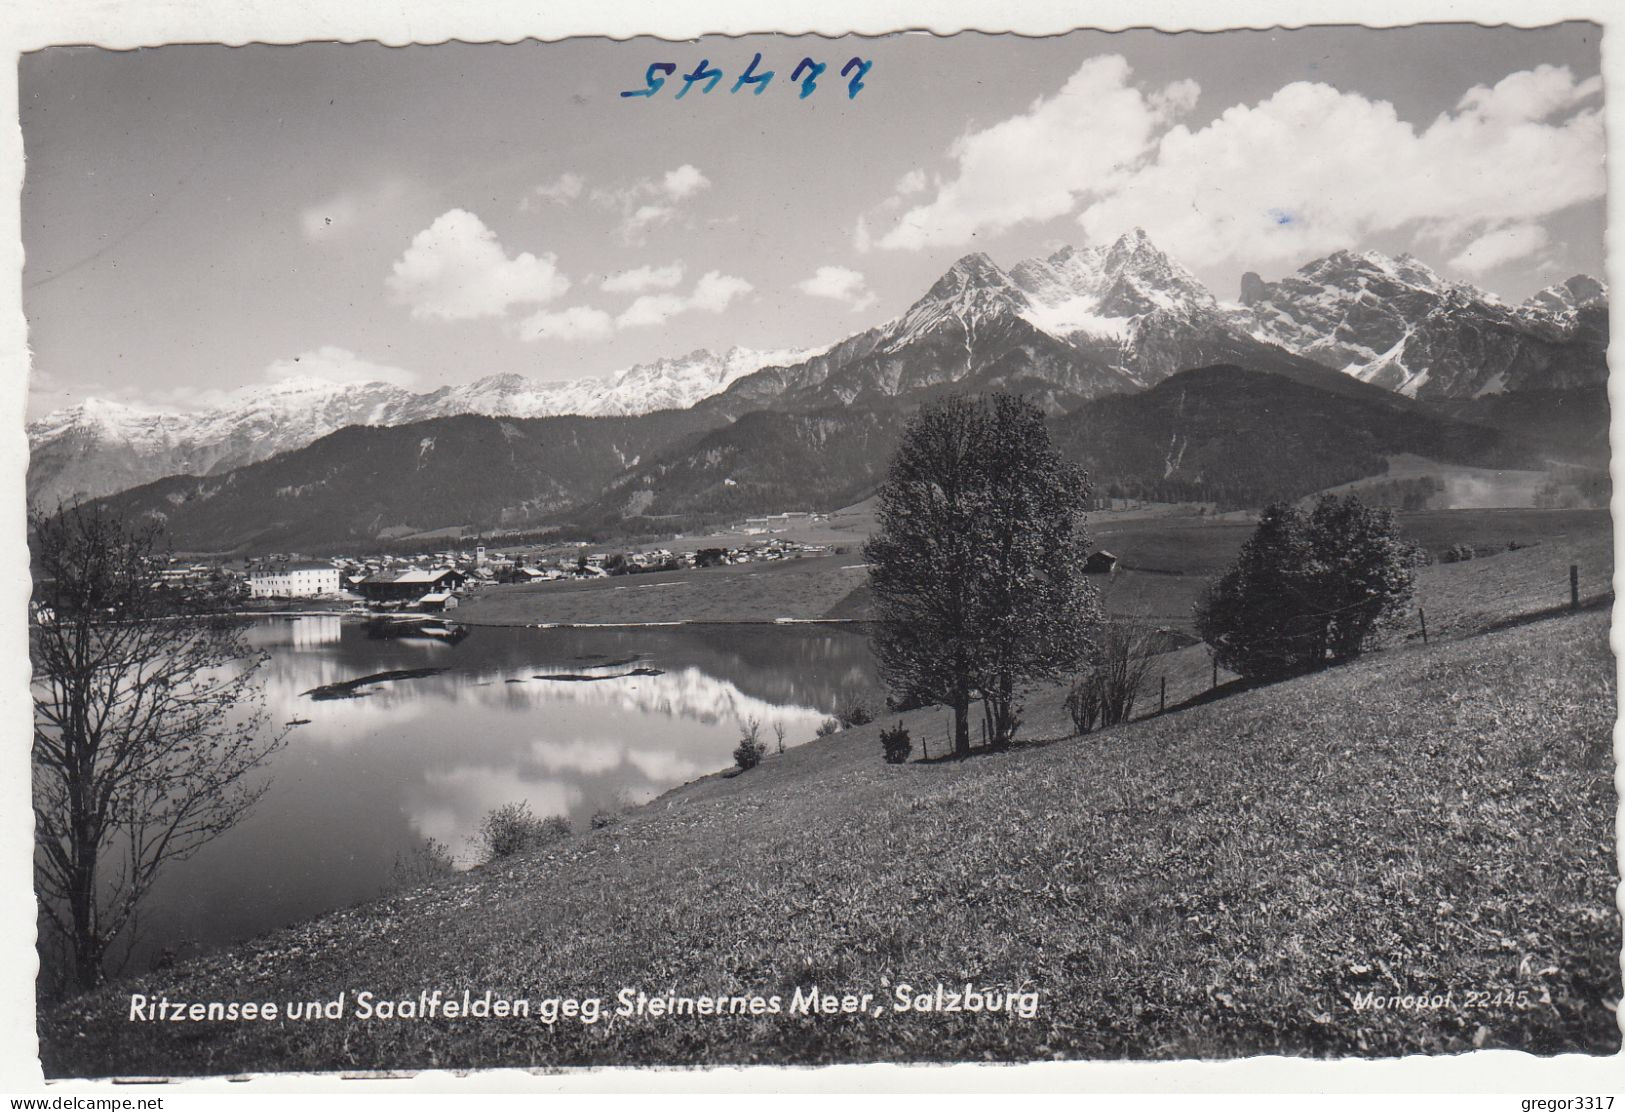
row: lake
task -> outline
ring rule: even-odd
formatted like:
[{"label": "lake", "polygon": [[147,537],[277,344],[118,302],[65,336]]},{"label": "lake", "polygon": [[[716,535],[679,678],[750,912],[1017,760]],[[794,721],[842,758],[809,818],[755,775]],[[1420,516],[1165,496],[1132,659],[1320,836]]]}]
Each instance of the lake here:
[{"label": "lake", "polygon": [[[776,746],[774,724],[784,725],[787,746],[811,740],[819,724],[848,699],[879,690],[864,635],[855,627],[781,625],[590,629],[472,628],[460,642],[425,635],[389,636],[367,622],[324,616],[255,621],[248,640],[271,653],[264,675],[267,710],[273,724],[301,720],[272,761],[270,790],[242,822],[188,860],[171,864],[149,899],[130,971],[144,970],[156,951],[170,945],[183,957],[377,896],[391,885],[399,859],[433,838],[468,865],[478,860],[470,841],[485,814],[504,804],[525,800],[536,816],[561,816],[585,830],[593,814],[646,802],[670,788],[730,765],[745,722],[755,718],[770,749]],[[446,671],[364,687],[359,698],[312,699],[310,689],[387,671],[438,668]]]}]

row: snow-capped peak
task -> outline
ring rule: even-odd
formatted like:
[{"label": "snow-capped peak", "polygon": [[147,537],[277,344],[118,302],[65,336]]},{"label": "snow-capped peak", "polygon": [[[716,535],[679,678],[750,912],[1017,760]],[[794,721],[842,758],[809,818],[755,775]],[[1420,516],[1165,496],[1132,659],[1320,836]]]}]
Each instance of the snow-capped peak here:
[{"label": "snow-capped peak", "polygon": [[1588,275],[1580,274],[1571,277],[1565,281],[1545,288],[1528,299],[1524,304],[1524,308],[1552,315],[1566,314],[1578,309],[1604,303],[1608,300],[1608,289],[1606,284]]},{"label": "snow-capped peak", "polygon": [[1153,313],[1203,314],[1217,310],[1216,298],[1194,275],[1157,248],[1143,229],[1137,228],[1109,244],[1083,248],[1065,247],[1043,259],[1027,259],[1011,269],[1011,276],[1030,302],[1025,314],[1032,323],[1054,335],[1120,340],[1127,336],[1136,320]]},{"label": "snow-capped peak", "polygon": [[985,289],[1005,290],[1012,287],[1010,276],[995,264],[989,256],[980,251],[961,257],[942,275],[921,301],[946,299],[966,290]]},{"label": "snow-capped peak", "polygon": [[[736,346],[720,356],[704,350],[634,366],[606,376],[544,381],[513,373],[496,374],[465,384],[418,394],[385,382],[341,383],[305,374],[240,387],[209,407],[192,412],[166,412],[94,398],[30,422],[27,429],[35,463],[30,472],[30,501],[49,502],[60,496],[99,496],[168,475],[222,471],[295,449],[348,425],[390,426],[467,413],[512,417],[629,415],[690,406],[763,367],[797,363],[818,353],[791,349],[759,351]],[[93,465],[97,457],[122,459],[118,467]],[[43,460],[68,456],[47,475]]]}]

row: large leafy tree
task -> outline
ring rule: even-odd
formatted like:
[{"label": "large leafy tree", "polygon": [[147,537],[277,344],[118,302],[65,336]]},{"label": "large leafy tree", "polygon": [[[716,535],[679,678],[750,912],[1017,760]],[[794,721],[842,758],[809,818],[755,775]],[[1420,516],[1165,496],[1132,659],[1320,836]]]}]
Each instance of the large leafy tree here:
[{"label": "large leafy tree", "polygon": [[954,710],[956,755],[970,753],[970,703],[979,697],[991,742],[1006,745],[1019,726],[1021,685],[1066,674],[1088,658],[1099,617],[1095,594],[1083,571],[1087,548],[1083,516],[1090,490],[1085,475],[1064,461],[1051,444],[1040,409],[1022,398],[997,394],[988,398],[952,396],[922,408],[907,428],[877,499],[880,529],[865,548],[878,615],[871,637],[880,671],[900,705],[943,704]]},{"label": "large leafy tree", "polygon": [[1401,536],[1390,511],[1366,507],[1354,496],[1323,495],[1308,514],[1285,502],[1269,506],[1232,567],[1210,585],[1195,609],[1198,631],[1212,649],[1220,665],[1249,679],[1275,679],[1304,673],[1355,658],[1375,644],[1384,631],[1402,618],[1414,594],[1415,547]]},{"label": "large leafy tree", "polygon": [[64,974],[83,989],[100,983],[114,943],[130,936],[142,901],[167,863],[185,857],[238,822],[266,787],[255,773],[283,739],[268,732],[255,673],[265,658],[244,643],[242,621],[208,610],[209,604],[163,588],[156,530],[131,524],[103,508],[77,505],[30,517],[39,604],[30,632],[34,721],[31,765],[36,845],[34,873],[45,946],[65,960]]}]

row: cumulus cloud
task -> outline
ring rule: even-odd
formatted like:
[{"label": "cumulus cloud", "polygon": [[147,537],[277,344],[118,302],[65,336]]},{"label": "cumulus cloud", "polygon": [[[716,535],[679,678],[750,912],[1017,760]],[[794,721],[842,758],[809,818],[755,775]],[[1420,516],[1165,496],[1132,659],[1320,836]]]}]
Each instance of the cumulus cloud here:
[{"label": "cumulus cloud", "polygon": [[749,282],[741,278],[725,275],[717,271],[710,271],[700,278],[689,300],[689,308],[715,313],[722,313],[735,298],[750,292],[753,288]]},{"label": "cumulus cloud", "polygon": [[711,270],[701,277],[688,297],[671,294],[656,294],[640,296],[616,318],[616,327],[621,328],[657,326],[680,314],[691,311],[722,313],[734,299],[751,291],[753,287],[747,280]]},{"label": "cumulus cloud", "polygon": [[[1176,127],[1161,139],[1153,161],[1081,211],[1079,221],[1092,238],[1109,237],[1137,224],[1195,266],[1240,259],[1289,263],[1363,241],[1374,234],[1406,228],[1446,246],[1509,224],[1524,224],[1604,193],[1601,110],[1580,104],[1596,90],[1592,82],[1576,82],[1567,68],[1541,67],[1468,92],[1456,107],[1421,129],[1398,118],[1393,105],[1315,83],[1290,84],[1255,106],[1235,106],[1199,132]],[[1559,122],[1546,122],[1555,112],[1578,108]]]},{"label": "cumulus cloud", "polygon": [[607,276],[600,282],[600,289],[610,293],[642,293],[652,289],[672,289],[680,283],[686,270],[684,264],[680,261],[659,267],[646,265]]},{"label": "cumulus cloud", "polygon": [[644,242],[649,229],[669,222],[677,213],[675,206],[658,204],[647,204],[635,207],[625,216],[617,229],[617,233],[623,241],[632,244],[640,244]]},{"label": "cumulus cloud", "polygon": [[661,183],[661,190],[673,200],[682,200],[705,188],[709,187],[711,183],[697,168],[690,164],[685,164],[664,174]]},{"label": "cumulus cloud", "polygon": [[585,187],[585,180],[581,175],[571,172],[564,172],[551,181],[537,185],[520,200],[519,207],[520,212],[531,212],[540,210],[544,205],[566,205],[580,197]]},{"label": "cumulus cloud", "polygon": [[1472,274],[1482,273],[1504,263],[1524,258],[1537,253],[1548,245],[1550,237],[1542,225],[1531,223],[1518,223],[1497,228],[1476,238],[1448,262],[1450,266]]},{"label": "cumulus cloud", "polygon": [[658,326],[687,309],[687,299],[673,294],[641,295],[614,320],[617,328]]},{"label": "cumulus cloud", "polygon": [[866,286],[866,277],[861,272],[840,266],[826,265],[818,268],[814,275],[798,283],[797,288],[807,295],[840,301],[850,306],[853,311],[860,311],[874,305],[878,296]]},{"label": "cumulus cloud", "polygon": [[[908,208],[878,243],[885,248],[906,249],[968,244],[973,237],[1063,215],[1073,210],[1080,193],[1107,188],[1116,174],[1149,151],[1160,128],[1195,103],[1197,86],[1189,80],[1176,82],[1148,94],[1130,84],[1130,66],[1121,56],[1105,55],[1086,60],[1054,96],[1036,98],[1025,112],[957,139],[948,150],[956,169],[928,202]],[[907,176],[901,184],[917,184]]]},{"label": "cumulus cloud", "polygon": [[895,191],[900,197],[923,191],[927,185],[926,175],[923,169],[914,169],[903,175],[896,184]]},{"label": "cumulus cloud", "polygon": [[615,232],[627,244],[640,244],[644,241],[649,230],[672,221],[678,216],[682,204],[712,184],[699,169],[690,164],[685,164],[656,178],[645,178],[623,187],[595,189],[591,195],[592,202],[602,208],[621,211],[621,221]]},{"label": "cumulus cloud", "polygon": [[[641,294],[616,316],[588,306],[575,306],[556,313],[540,312],[522,322],[518,331],[522,339],[594,340],[603,338],[620,329],[658,326],[682,314],[695,311],[721,313],[736,299],[752,291],[753,287],[747,280],[710,270],[700,277],[688,294],[666,292]],[[628,284],[622,292],[629,292],[633,285]],[[681,264],[672,264],[680,273]]]},{"label": "cumulus cloud", "polygon": [[607,312],[587,306],[573,306],[557,312],[540,311],[523,320],[519,326],[520,338],[528,341],[542,339],[555,339],[569,341],[603,339],[612,333],[614,321]]},{"label": "cumulus cloud", "polygon": [[409,306],[413,317],[455,320],[502,316],[516,303],[545,303],[565,293],[570,283],[557,269],[555,255],[523,253],[510,258],[494,234],[474,213],[454,208],[441,215],[428,228],[418,233],[393,268],[385,283],[396,302]]},{"label": "cumulus cloud", "polygon": [[[1073,213],[1092,242],[1108,242],[1129,229],[1142,226],[1161,245],[1191,265],[1292,263],[1365,241],[1375,234],[1405,230],[1453,249],[1481,239],[1487,241],[1457,256],[1481,259],[1536,242],[1533,227],[1545,216],[1604,195],[1603,140],[1599,78],[1578,79],[1568,67],[1544,65],[1466,91],[1452,109],[1423,124],[1400,119],[1392,104],[1316,82],[1290,83],[1256,104],[1235,104],[1195,130],[1175,121],[1194,104],[1199,90],[1188,80],[1149,90],[1134,85],[1126,61],[1109,55],[1087,60],[1055,96],[1036,99],[1024,113],[959,138],[947,152],[955,165],[927,202],[906,209],[874,243],[893,250],[967,244],[975,236]],[[861,250],[872,233],[860,222],[853,241]]]}]

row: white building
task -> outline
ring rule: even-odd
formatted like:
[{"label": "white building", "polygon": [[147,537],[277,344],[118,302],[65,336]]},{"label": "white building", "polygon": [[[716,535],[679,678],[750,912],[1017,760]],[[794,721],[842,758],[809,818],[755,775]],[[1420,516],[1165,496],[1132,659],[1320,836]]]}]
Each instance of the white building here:
[{"label": "white building", "polygon": [[339,569],[329,564],[311,562],[268,566],[257,569],[249,575],[250,596],[257,598],[313,597],[339,594],[341,586]]}]

